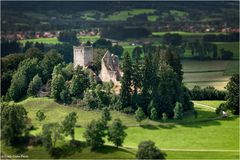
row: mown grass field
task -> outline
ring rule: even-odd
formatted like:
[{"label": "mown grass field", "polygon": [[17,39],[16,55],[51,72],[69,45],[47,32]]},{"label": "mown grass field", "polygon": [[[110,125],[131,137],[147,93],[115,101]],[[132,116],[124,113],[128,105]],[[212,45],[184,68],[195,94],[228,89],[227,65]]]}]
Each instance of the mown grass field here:
[{"label": "mown grass field", "polygon": [[[185,118],[181,121],[169,120],[165,123],[146,120],[139,125],[132,115],[128,115],[114,111],[111,112],[113,118],[120,118],[127,127],[126,131],[127,136],[122,147],[118,149],[105,139],[107,145],[98,151],[91,151],[89,147],[85,147],[78,149],[72,149],[70,153],[69,153],[60,158],[120,158],[134,158],[139,142],[145,140],[151,140],[155,142],[157,146],[167,154],[167,159],[173,159],[177,158],[192,159],[204,158],[211,159],[238,159],[239,155],[239,118],[235,116],[225,119],[211,120],[216,117],[215,111],[211,109],[196,105],[194,106],[198,112],[198,119],[194,118],[192,114],[185,113]],[[75,130],[76,139],[82,142],[86,140],[81,136],[85,129],[86,124],[90,122],[93,119],[98,119],[100,116],[100,111],[85,111],[81,108],[79,108],[58,104],[49,98],[29,98],[19,103],[25,107],[34,125],[39,128],[30,132],[30,133],[35,135],[41,133],[40,127],[42,124],[35,120],[35,112],[40,109],[44,111],[47,117],[43,123],[57,122],[61,122],[67,114],[73,111],[77,112],[78,116],[78,126]],[[51,158],[44,148],[40,146],[36,147],[27,147],[24,149],[7,147],[3,145],[3,153],[11,155],[19,153],[30,156],[28,158]],[[210,105],[214,108],[223,101],[195,101],[199,103]],[[65,142],[66,144],[71,137],[66,137]]]}]

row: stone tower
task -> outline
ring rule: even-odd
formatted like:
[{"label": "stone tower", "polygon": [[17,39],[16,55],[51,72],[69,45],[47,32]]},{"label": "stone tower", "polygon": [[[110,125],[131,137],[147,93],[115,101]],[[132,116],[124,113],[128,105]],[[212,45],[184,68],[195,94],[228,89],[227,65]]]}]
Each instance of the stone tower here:
[{"label": "stone tower", "polygon": [[87,46],[81,45],[79,46],[74,46],[73,49],[73,54],[74,52],[73,57],[74,67],[75,69],[78,65],[84,67],[85,67],[91,64],[92,61],[93,63],[93,47],[91,46]]}]

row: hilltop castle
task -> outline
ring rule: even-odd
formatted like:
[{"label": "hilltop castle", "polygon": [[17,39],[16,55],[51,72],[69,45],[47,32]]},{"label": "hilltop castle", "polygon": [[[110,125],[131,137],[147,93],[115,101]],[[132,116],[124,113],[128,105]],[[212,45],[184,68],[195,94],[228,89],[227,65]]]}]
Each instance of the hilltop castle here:
[{"label": "hilltop castle", "polygon": [[[119,83],[119,80],[121,76],[121,71],[119,67],[119,60],[117,55],[112,54],[107,50],[102,59],[101,60],[101,70],[99,76],[99,77],[103,82],[107,82],[111,81],[116,84],[117,83]],[[86,46],[82,45],[80,46],[74,46],[73,49],[73,53],[74,67],[75,69],[78,65],[84,67],[90,67],[88,66],[92,65],[93,59],[93,47],[91,46]]]}]

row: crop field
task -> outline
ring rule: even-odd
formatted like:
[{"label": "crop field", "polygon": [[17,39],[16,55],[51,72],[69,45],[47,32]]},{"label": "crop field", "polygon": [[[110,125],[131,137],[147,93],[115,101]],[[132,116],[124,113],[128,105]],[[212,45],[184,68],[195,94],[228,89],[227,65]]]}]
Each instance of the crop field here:
[{"label": "crop field", "polygon": [[239,73],[239,62],[240,61],[237,60],[229,62],[226,68],[225,69],[224,74],[229,75],[230,75],[234,74]]},{"label": "crop field", "polygon": [[[20,43],[25,44],[27,41],[35,43],[38,42],[38,43],[51,44],[60,44],[63,42],[57,41],[59,40],[55,37],[53,38],[43,38],[31,39],[19,40]],[[80,36],[79,38],[80,42],[82,42],[86,43],[87,41],[94,42],[100,38],[100,36]]]},{"label": "crop field", "polygon": [[198,85],[202,87],[213,86],[217,89],[222,90],[224,90],[224,88],[228,82],[230,78],[231,74],[238,73],[238,61],[232,60],[233,61],[215,60],[208,61],[188,60],[182,60],[183,69],[184,73],[184,78],[183,82],[185,83],[188,88],[192,88],[196,85]]},{"label": "crop field", "polygon": [[[239,153],[239,137],[238,133],[239,129],[239,118],[235,116],[232,116],[226,119],[213,120],[212,118],[217,118],[214,110],[197,105],[194,106],[198,112],[198,118],[194,118],[193,114],[186,113],[185,117],[182,121],[170,120],[166,122],[146,120],[139,125],[135,120],[133,115],[128,115],[114,111],[111,114],[113,118],[120,118],[127,127],[126,131],[127,136],[122,147],[118,148],[112,146],[114,145],[105,139],[106,145],[99,150],[95,151],[91,151],[89,147],[75,148],[70,148],[71,152],[66,155],[63,154],[61,158],[134,158],[139,142],[146,140],[153,140],[159,148],[167,154],[167,159],[182,158],[186,159],[209,158],[217,159],[221,158],[234,159],[238,159]],[[28,115],[32,120],[34,126],[36,125],[37,129],[30,132],[30,134],[37,135],[41,133],[40,126],[47,122],[61,122],[68,113],[75,111],[78,115],[77,127],[75,130],[75,137],[83,143],[85,140],[82,135],[85,129],[86,124],[90,122],[93,119],[98,119],[100,116],[100,111],[85,111],[81,108],[80,108],[58,104],[52,99],[46,98],[29,98],[19,103],[26,108]],[[50,158],[50,156],[42,146],[21,148],[13,148],[2,145],[3,153],[12,155],[18,153],[29,156],[29,158]],[[47,117],[41,124],[35,120],[35,115],[37,110],[43,110]],[[208,105],[215,107],[224,101],[195,101],[195,102]],[[64,143],[68,143],[70,137],[66,137]],[[66,144],[66,148],[71,147]]]}]

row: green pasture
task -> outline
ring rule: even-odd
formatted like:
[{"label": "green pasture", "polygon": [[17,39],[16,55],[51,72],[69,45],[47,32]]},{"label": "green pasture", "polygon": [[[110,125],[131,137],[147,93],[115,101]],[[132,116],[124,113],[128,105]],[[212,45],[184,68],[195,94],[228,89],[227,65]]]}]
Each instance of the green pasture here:
[{"label": "green pasture", "polygon": [[[238,151],[239,147],[239,117],[234,116],[224,119],[213,119],[217,117],[214,110],[201,106],[195,105],[195,107],[198,112],[198,118],[195,118],[192,113],[186,112],[183,120],[179,121],[173,120],[168,120],[167,122],[146,120],[141,123],[141,127],[135,120],[133,115],[128,115],[115,111],[111,111],[112,118],[120,118],[127,127],[126,131],[127,136],[124,142],[123,147],[117,148],[105,139],[107,145],[96,151],[91,151],[89,147],[73,148],[67,145],[70,137],[66,137],[64,142],[66,150],[68,148],[69,153],[63,154],[61,158],[101,158],[103,159],[108,158],[112,159],[117,158],[134,158],[139,142],[146,140],[151,140],[155,142],[157,146],[167,154],[167,159],[173,159],[177,158],[192,159],[205,158],[220,159],[224,158],[231,159],[237,159],[239,155]],[[48,98],[29,98],[19,103],[25,107],[28,112],[28,114],[37,130],[30,131],[30,134],[37,135],[41,133],[40,126],[45,123],[56,122],[61,122],[67,114],[73,111],[77,112],[78,116],[77,128],[75,130],[75,137],[83,143],[85,140],[82,135],[85,129],[84,128],[91,120],[100,118],[100,111],[86,111],[80,108],[58,104],[52,99]],[[15,147],[13,148],[5,146],[2,142],[2,152],[6,155],[13,155],[17,153],[30,156],[28,158],[51,158],[44,148],[39,146],[23,147]],[[40,109],[44,111],[47,117],[42,124],[35,120],[35,112]],[[197,101],[195,102],[208,105],[215,107],[224,101]]]},{"label": "green pasture", "polygon": [[142,14],[146,13],[144,14],[154,13],[155,11],[155,9],[133,9],[131,10],[124,10],[116,12],[114,12],[114,13],[110,15],[105,18],[104,19],[104,20],[109,21],[123,21],[128,20],[126,19],[132,17],[136,15]]},{"label": "green pasture", "polygon": [[228,33],[220,32],[190,32],[176,31],[173,31],[169,32],[152,32],[152,35],[157,36],[163,36],[165,34],[170,33],[174,34],[173,33],[179,34],[184,37],[185,36],[203,36],[209,34],[214,34],[218,35],[219,34],[226,34]]},{"label": "green pasture", "polygon": [[57,41],[59,40],[55,37],[56,38],[41,38],[31,39],[19,40],[20,43],[24,44],[28,41],[29,42],[36,43],[36,42],[40,43],[49,44],[60,44],[63,42]]},{"label": "green pasture", "polygon": [[[57,41],[59,40],[55,37],[53,38],[41,38],[31,39],[19,40],[20,43],[24,44],[28,41],[29,42],[37,43],[36,42],[40,43],[49,44],[60,44],[63,42]],[[81,36],[79,37],[78,37],[80,41],[81,42],[86,43],[87,41],[94,42],[100,38],[100,36]]]}]

